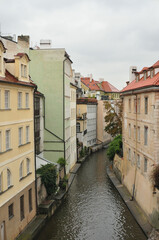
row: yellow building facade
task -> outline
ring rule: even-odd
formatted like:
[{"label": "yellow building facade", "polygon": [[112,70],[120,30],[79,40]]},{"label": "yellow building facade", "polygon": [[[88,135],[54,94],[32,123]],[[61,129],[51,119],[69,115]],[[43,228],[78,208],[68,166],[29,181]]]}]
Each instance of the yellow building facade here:
[{"label": "yellow building facade", "polygon": [[26,54],[17,54],[14,59],[4,59],[4,54],[6,50],[2,42],[0,40],[0,117],[0,232],[1,240],[11,240],[15,238],[33,218],[36,214],[35,187],[34,145],[34,117],[33,110],[34,112],[33,103],[34,91],[35,85],[30,80],[28,75],[29,59]]}]

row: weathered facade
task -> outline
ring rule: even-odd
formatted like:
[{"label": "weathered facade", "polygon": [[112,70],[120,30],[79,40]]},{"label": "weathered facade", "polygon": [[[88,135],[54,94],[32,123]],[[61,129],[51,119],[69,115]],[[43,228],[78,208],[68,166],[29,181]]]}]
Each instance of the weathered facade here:
[{"label": "weathered facade", "polygon": [[7,54],[4,44],[0,40],[0,233],[1,239],[11,240],[15,238],[35,216],[36,212],[35,187],[34,136],[34,115],[33,104],[35,84],[32,83],[28,74],[29,70],[29,58],[27,54],[23,53],[18,53],[14,58],[10,59],[6,58]]},{"label": "weathered facade", "polygon": [[159,197],[159,193],[157,189],[155,189],[150,179],[151,174],[154,167],[159,164],[159,94],[159,61],[149,68],[145,68],[140,71],[135,73],[136,76],[134,81],[130,82],[122,91],[121,95],[123,99],[123,143],[124,157],[122,177],[122,181],[127,187],[129,191],[147,215],[150,222],[154,227],[159,228],[159,224],[158,220],[159,214],[158,205]]}]

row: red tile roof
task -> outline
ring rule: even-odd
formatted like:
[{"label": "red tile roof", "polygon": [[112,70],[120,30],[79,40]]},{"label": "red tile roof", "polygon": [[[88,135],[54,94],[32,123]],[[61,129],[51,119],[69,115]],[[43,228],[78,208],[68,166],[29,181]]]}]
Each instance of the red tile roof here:
[{"label": "red tile roof", "polygon": [[122,91],[122,92],[129,91],[141,88],[153,86],[159,86],[159,73],[158,73],[152,78],[149,76],[145,81],[143,76],[138,82],[135,80],[128,84],[129,85],[125,87]]},{"label": "red tile roof", "polygon": [[21,85],[33,87],[37,87],[35,86],[37,85],[32,82],[28,82],[20,81],[10,73],[6,70],[5,75],[5,77],[1,77],[0,75],[0,82],[4,82],[9,83]]},{"label": "red tile roof", "polygon": [[81,78],[81,82],[85,85],[91,90],[93,91],[93,90],[97,91],[101,90],[97,84],[95,83],[97,82],[92,79],[91,83],[90,81],[90,77],[86,77],[88,78]]},{"label": "red tile roof", "polygon": [[29,62],[30,61],[31,61],[29,57],[26,53],[19,53],[14,56],[16,56],[20,57],[20,58],[24,56],[25,54],[27,57]]},{"label": "red tile roof", "polygon": [[108,82],[106,81],[102,81],[101,84],[102,89],[106,92],[118,92],[120,91]]}]

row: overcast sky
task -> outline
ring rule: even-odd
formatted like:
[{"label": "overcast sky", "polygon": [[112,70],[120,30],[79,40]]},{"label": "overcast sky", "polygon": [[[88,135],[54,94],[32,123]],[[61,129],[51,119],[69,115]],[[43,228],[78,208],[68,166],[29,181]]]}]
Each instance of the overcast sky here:
[{"label": "overcast sky", "polygon": [[32,46],[39,43],[40,39],[52,39],[52,47],[61,47],[66,49],[73,62],[73,68],[84,76],[92,73],[95,80],[102,78],[112,84],[120,90],[125,86],[125,82],[129,79],[129,67],[133,65],[137,66],[139,71],[145,66],[150,66],[159,59],[159,0],[69,0],[9,0],[0,0],[0,16],[1,30],[2,34],[30,35]]}]

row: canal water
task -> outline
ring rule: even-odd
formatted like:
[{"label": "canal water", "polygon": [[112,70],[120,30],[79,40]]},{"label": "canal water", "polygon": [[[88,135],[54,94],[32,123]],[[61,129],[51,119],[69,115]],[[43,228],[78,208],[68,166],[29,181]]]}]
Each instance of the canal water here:
[{"label": "canal water", "polygon": [[145,240],[146,238],[131,214],[122,200],[119,194],[112,184],[107,175],[106,170],[108,162],[106,158],[106,150],[102,150],[91,155],[82,165],[80,169],[79,169],[65,200],[52,218],[48,221],[46,225],[42,230],[37,240]]}]

